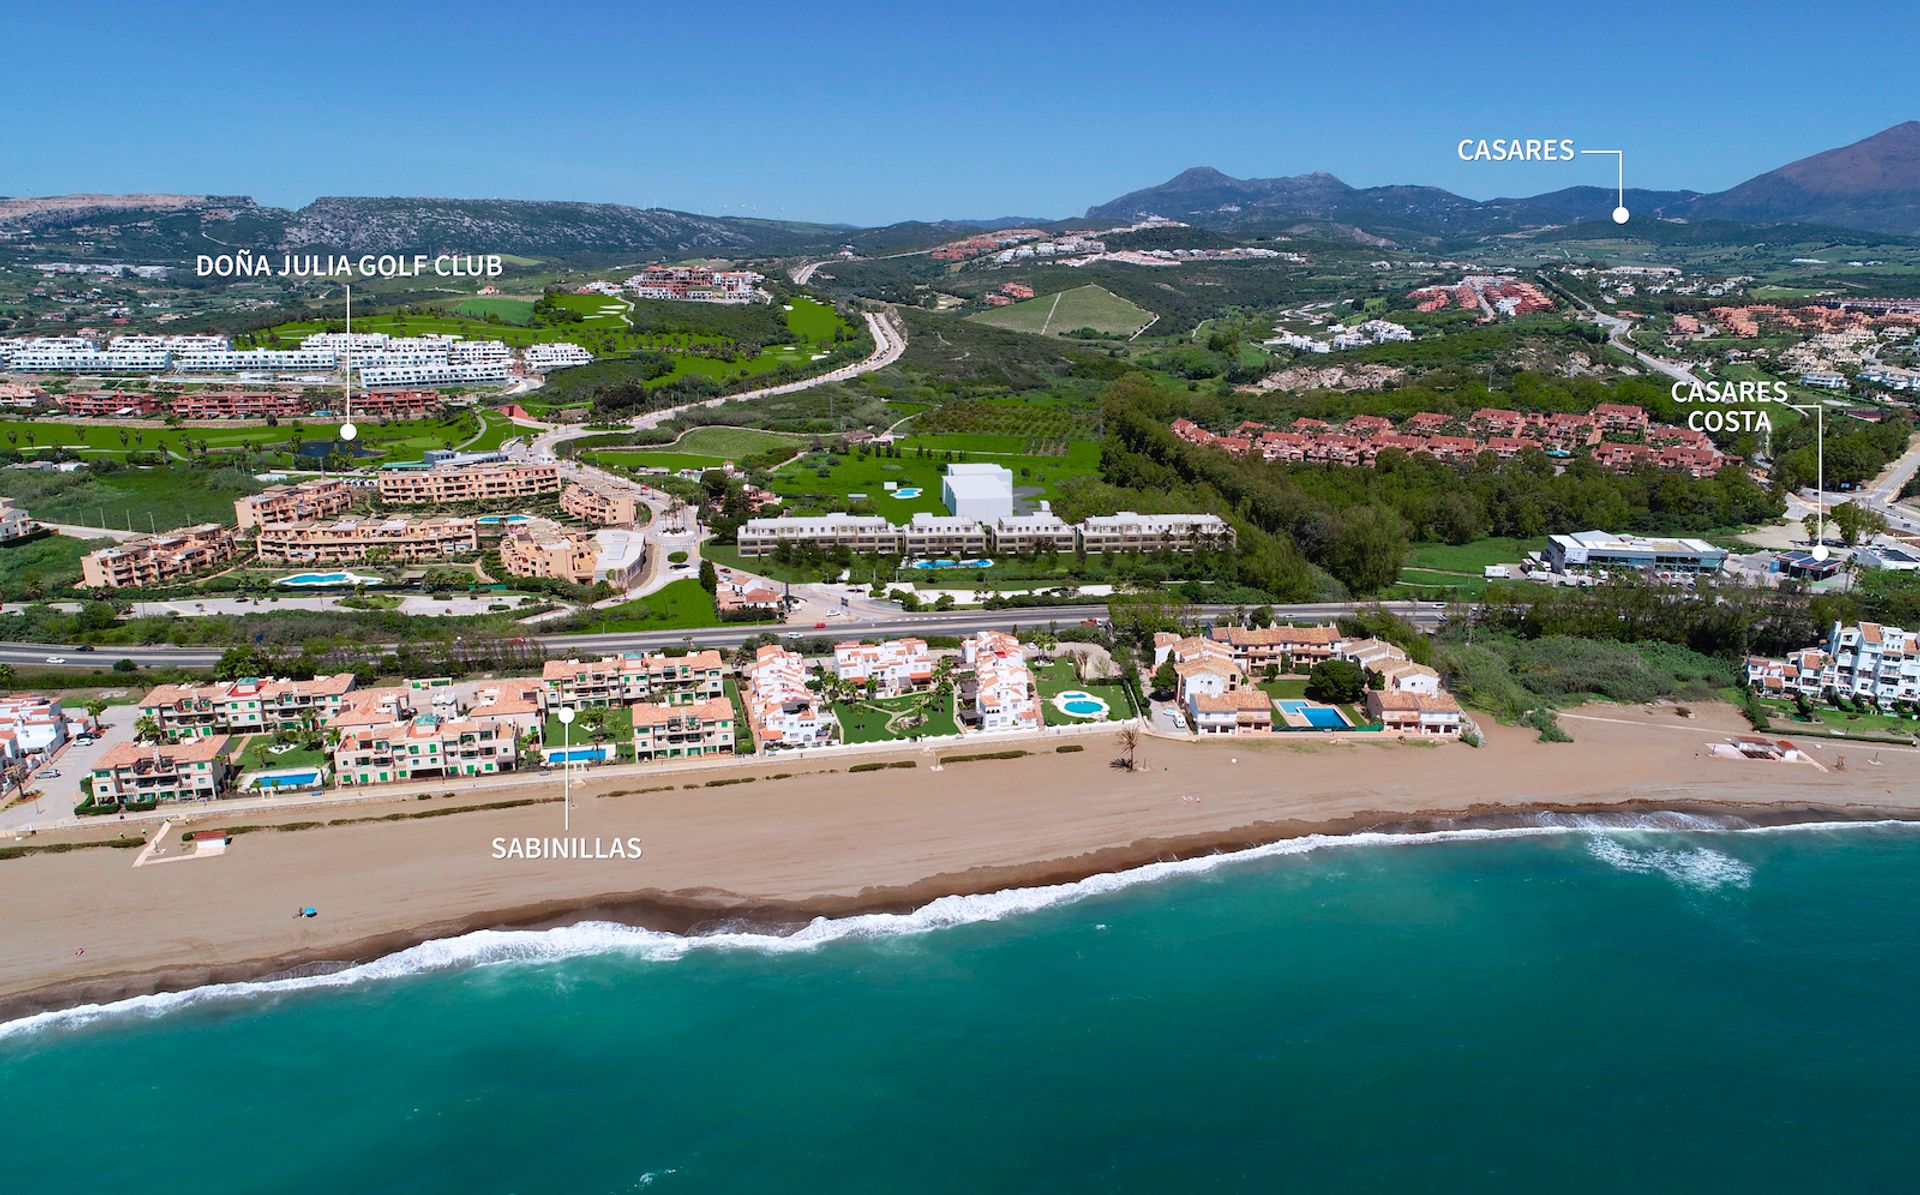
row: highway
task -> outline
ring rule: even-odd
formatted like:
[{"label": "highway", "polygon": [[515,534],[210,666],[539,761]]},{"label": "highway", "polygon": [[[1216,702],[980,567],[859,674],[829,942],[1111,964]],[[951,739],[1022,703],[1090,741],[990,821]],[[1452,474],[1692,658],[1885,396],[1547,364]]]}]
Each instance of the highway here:
[{"label": "highway", "polygon": [[[1104,602],[1063,606],[908,613],[885,619],[828,619],[824,628],[809,624],[730,624],[718,627],[640,632],[580,633],[526,637],[551,654],[622,651],[683,646],[730,648],[769,632],[794,637],[879,637],[905,635],[966,636],[982,630],[1074,625],[1090,618],[1106,618],[1107,607]],[[205,668],[216,663],[224,649],[160,644],[124,647],[102,647],[84,654],[76,646],[0,643],[0,664],[43,666],[50,655],[66,658],[68,667],[108,668],[122,658],[144,667]],[[1275,619],[1290,622],[1322,621],[1375,607],[1376,603],[1347,602],[1273,606]],[[1430,630],[1444,618],[1439,603],[1392,602],[1376,604]],[[1245,607],[1207,605],[1192,607],[1195,616],[1210,619]],[[384,650],[395,644],[369,645]]]}]

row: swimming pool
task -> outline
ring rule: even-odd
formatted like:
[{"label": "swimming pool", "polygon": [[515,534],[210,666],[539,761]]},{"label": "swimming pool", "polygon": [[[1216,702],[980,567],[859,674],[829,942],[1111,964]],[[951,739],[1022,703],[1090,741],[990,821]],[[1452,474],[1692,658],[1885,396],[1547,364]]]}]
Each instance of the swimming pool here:
[{"label": "swimming pool", "polygon": [[482,525],[516,524],[530,521],[530,516],[523,514],[516,514],[507,516],[491,515],[478,517],[475,522]]},{"label": "swimming pool", "polygon": [[1110,713],[1110,707],[1106,701],[1085,691],[1075,690],[1067,690],[1056,695],[1052,700],[1057,709],[1070,716],[1081,718],[1104,718]]},{"label": "swimming pool", "polygon": [[992,560],[983,558],[968,560],[953,560],[945,559],[914,561],[908,566],[914,569],[923,570],[958,568],[991,568]]},{"label": "swimming pool", "polygon": [[575,748],[549,749],[544,757],[547,763],[573,763],[599,761],[613,758],[615,749],[609,745],[600,745]]},{"label": "swimming pool", "polygon": [[316,768],[308,770],[280,772],[254,776],[253,787],[257,789],[302,788],[319,786],[321,774]]},{"label": "swimming pool", "polygon": [[892,490],[892,496],[901,499],[909,499],[918,498],[923,492],[922,487],[908,486]]},{"label": "swimming pool", "polygon": [[337,586],[343,585],[378,583],[383,579],[377,576],[356,574],[349,572],[334,572],[330,573],[302,573],[278,579],[275,584],[300,587]]},{"label": "swimming pool", "polygon": [[1312,727],[1318,729],[1348,729],[1350,725],[1337,709],[1299,699],[1286,699],[1276,703],[1282,712],[1303,718]]}]

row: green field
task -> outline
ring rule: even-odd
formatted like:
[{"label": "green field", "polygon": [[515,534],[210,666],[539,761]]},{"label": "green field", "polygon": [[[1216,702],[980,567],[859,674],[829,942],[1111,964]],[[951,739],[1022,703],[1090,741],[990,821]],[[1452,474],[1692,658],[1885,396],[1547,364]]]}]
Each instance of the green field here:
[{"label": "green field", "polygon": [[[278,425],[145,427],[0,419],[0,442],[27,457],[37,449],[65,448],[83,456],[122,460],[130,454],[163,452],[182,460],[220,452],[247,449],[270,453],[281,463],[294,463],[294,447],[301,444],[313,446],[333,439],[338,425],[331,422],[289,422]],[[503,415],[465,411],[453,411],[417,420],[362,421],[356,446],[366,460],[377,457],[395,461],[418,460],[427,449],[471,444],[474,449],[497,447],[503,439],[519,433]]]},{"label": "green field", "polygon": [[110,546],[111,541],[103,539],[83,539],[58,534],[0,545],[0,594],[10,598],[32,597],[59,590],[77,588],[81,578],[80,558],[98,548]]},{"label": "green field", "polygon": [[1455,595],[1466,598],[1477,598],[1485,589],[1484,567],[1495,564],[1510,564],[1524,559],[1528,552],[1542,550],[1544,540],[1489,537],[1463,545],[1425,543],[1413,545],[1391,596],[1440,599]]},{"label": "green field", "polygon": [[1097,285],[1089,284],[1048,295],[1044,295],[972,315],[970,319],[997,327],[1038,334],[1062,335],[1085,328],[1111,335],[1130,336],[1154,319],[1153,313]]},{"label": "green field", "polygon": [[[596,742],[617,744],[624,755],[631,756],[633,739],[632,712],[630,707],[615,706],[596,710],[584,709],[578,710],[570,731],[557,716],[549,716],[542,727],[542,746],[548,748],[560,747],[564,744],[591,745]],[[598,739],[592,727],[596,721],[601,725]]]},{"label": "green field", "polygon": [[532,300],[499,298],[474,298],[458,304],[453,310],[454,314],[482,319],[491,316],[510,324],[525,326],[531,325],[533,320],[534,304]]},{"label": "green field", "polygon": [[1043,722],[1047,725],[1067,725],[1082,724],[1090,720],[1066,714],[1052,704],[1051,697],[1070,690],[1084,691],[1105,701],[1109,708],[1107,720],[1122,720],[1132,716],[1133,711],[1125,686],[1117,681],[1099,682],[1086,682],[1076,678],[1071,661],[1061,659],[1046,667],[1032,669],[1040,700]]},{"label": "green field", "polygon": [[1920,730],[1920,721],[1892,713],[1856,713],[1844,711],[1823,702],[1815,702],[1813,708],[1814,723],[1811,727],[1799,718],[1793,702],[1762,699],[1760,704],[1765,708],[1772,723],[1770,735],[1791,735],[1797,730],[1808,733],[1814,730],[1826,735],[1894,737],[1910,741]]},{"label": "green field", "polygon": [[609,449],[584,453],[584,457],[602,465],[633,468],[702,469],[728,461],[735,461],[775,448],[798,450],[807,444],[803,439],[745,428],[714,426],[691,429],[671,444],[658,449]]},{"label": "green field", "polygon": [[[842,741],[848,743],[892,741],[928,736],[958,734],[953,709],[954,700],[950,692],[944,699],[935,690],[925,693],[885,699],[859,699],[835,703],[833,708],[842,728]],[[922,711],[928,720],[900,733],[890,733],[886,727],[894,715]]]},{"label": "green field", "polygon": [[[901,523],[917,512],[944,513],[940,479],[947,461],[933,456],[921,458],[914,454],[920,439],[916,437],[901,442],[902,457],[810,454],[784,466],[770,476],[770,487],[789,502],[790,513],[845,510],[852,494],[864,494],[877,513]],[[1082,441],[1064,445],[1062,454],[1046,456],[973,452],[962,454],[967,461],[1002,464],[1014,471],[1014,486],[1039,488],[1041,497],[1057,500],[1062,482],[1097,474],[1100,451],[1098,443]],[[912,498],[896,498],[884,488],[889,481],[903,488],[919,487],[920,493]],[[826,468],[824,478],[816,465]]]},{"label": "green field", "polygon": [[673,581],[654,594],[605,609],[592,611],[593,621],[585,629],[600,632],[618,632],[700,628],[721,625],[712,598],[694,578]]},{"label": "green field", "polygon": [[244,747],[234,759],[234,766],[240,771],[302,767],[327,767],[331,761],[324,750],[296,746],[291,750],[276,754],[269,750],[275,743],[274,736],[267,734],[257,734],[248,739]]},{"label": "green field", "polygon": [[[237,469],[189,470],[183,467],[155,467],[100,473],[88,469],[63,474],[0,469],[0,496],[11,498],[41,521],[139,531],[164,530],[206,522],[234,523],[234,499],[263,487],[249,475]],[[65,550],[64,545],[37,549],[57,555]]]}]

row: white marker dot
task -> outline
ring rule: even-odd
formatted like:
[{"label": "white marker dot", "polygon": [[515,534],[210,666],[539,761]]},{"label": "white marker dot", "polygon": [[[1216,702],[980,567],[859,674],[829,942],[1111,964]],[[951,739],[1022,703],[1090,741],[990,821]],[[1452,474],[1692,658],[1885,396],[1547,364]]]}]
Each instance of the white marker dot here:
[{"label": "white marker dot", "polygon": [[564,707],[559,710],[557,715],[560,721],[564,724],[570,724],[575,720],[576,712],[572,707]]},{"label": "white marker dot", "polygon": [[353,441],[357,436],[357,426],[351,422],[347,422],[342,424],[339,430],[339,438],[345,441]]},{"label": "white marker dot", "polygon": [[1623,225],[1628,222],[1630,215],[1628,209],[1624,206],[1617,206],[1612,213],[1612,218],[1615,223]]},{"label": "white marker dot", "polygon": [[1814,546],[1812,554],[1816,561],[1823,561],[1828,558],[1829,552],[1827,545],[1823,543],[1819,543]]}]

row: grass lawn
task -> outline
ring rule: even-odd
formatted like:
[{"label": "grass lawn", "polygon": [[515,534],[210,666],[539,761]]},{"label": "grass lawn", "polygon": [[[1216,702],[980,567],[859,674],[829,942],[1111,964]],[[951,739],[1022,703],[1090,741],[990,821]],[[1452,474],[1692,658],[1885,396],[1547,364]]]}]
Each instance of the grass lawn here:
[{"label": "grass lawn", "polygon": [[735,738],[734,751],[735,755],[752,755],[755,751],[756,747],[746,708],[737,683],[734,679],[728,678],[723,681],[727,698],[731,702],[734,714]]},{"label": "grass lawn", "polygon": [[[885,699],[847,701],[835,703],[833,708],[842,728],[843,742],[850,743],[889,741],[935,735],[950,735],[958,733],[953,711],[953,696],[949,694],[943,698],[935,690],[928,693]],[[900,734],[888,733],[887,724],[894,715],[918,710],[927,714],[927,721]]]},{"label": "grass lawn", "polygon": [[1544,539],[1520,539],[1509,537],[1489,537],[1458,546],[1434,543],[1414,544],[1407,559],[1407,567],[1439,572],[1459,573],[1478,578],[1486,565],[1515,562],[1524,558],[1528,552],[1544,549]]},{"label": "grass lawn", "polygon": [[1283,678],[1277,680],[1259,683],[1257,687],[1274,699],[1305,699],[1307,695],[1306,690],[1308,682],[1307,678]]},{"label": "grass lawn", "polygon": [[309,749],[295,745],[291,750],[276,754],[268,750],[276,744],[272,735],[258,734],[251,737],[234,760],[236,768],[241,771],[306,767],[325,767],[329,762],[325,749]]},{"label": "grass lawn", "polygon": [[1153,313],[1097,285],[1089,284],[982,312],[969,317],[978,322],[1022,332],[1059,335],[1085,328],[1109,334],[1130,335],[1154,319]]},{"label": "grass lawn", "polygon": [[[1891,713],[1850,713],[1823,703],[1818,703],[1813,708],[1814,724],[1822,733],[1833,734],[1886,736],[1910,739],[1920,732],[1920,721]],[[1807,728],[1810,724],[1800,720],[1793,702],[1764,700],[1760,703],[1766,709],[1773,724],[1769,733],[1778,736],[1791,735],[1796,728]]]},{"label": "grass lawn", "polygon": [[829,342],[843,322],[831,306],[805,296],[794,296],[785,312],[788,329],[804,341],[814,343]]},{"label": "grass lawn", "polygon": [[483,319],[489,315],[511,324],[526,326],[532,324],[534,305],[532,300],[499,298],[475,298],[464,301],[453,308],[453,314]]},{"label": "grass lawn", "polygon": [[[247,448],[270,453],[281,463],[293,463],[295,444],[317,448],[335,439],[336,423],[284,423],[280,425],[206,426],[190,423],[175,427],[134,427],[0,419],[0,439],[29,456],[34,448],[65,447],[85,456],[120,459],[137,452],[164,452],[181,459]],[[482,432],[482,443],[492,430],[470,411],[456,411],[415,420],[361,422],[357,447],[370,458],[382,456],[392,460],[417,460],[426,449],[457,445]]]},{"label": "grass lawn", "polygon": [[[810,454],[784,466],[771,475],[771,489],[789,502],[791,513],[845,510],[851,494],[862,494],[874,504],[875,512],[895,522],[906,522],[915,512],[946,513],[941,497],[941,477],[947,463],[943,449],[938,456],[918,457],[918,438],[902,442],[900,457]],[[1039,488],[1042,497],[1058,500],[1057,486],[1064,481],[1098,474],[1099,444],[1083,441],[1069,444],[1063,454],[1048,456],[960,454],[962,458],[1005,465],[1014,472],[1014,487]],[[918,487],[920,493],[910,498],[895,497],[884,488],[890,480],[902,488]],[[814,465],[824,465],[825,477]]]},{"label": "grass lawn", "polygon": [[1043,668],[1033,669],[1036,686],[1039,691],[1043,720],[1046,725],[1070,725],[1098,719],[1078,718],[1063,712],[1050,701],[1055,695],[1072,690],[1083,691],[1105,701],[1108,706],[1108,720],[1119,720],[1132,716],[1132,709],[1125,687],[1117,681],[1085,682],[1076,677],[1071,662],[1063,659]]},{"label": "grass lawn", "polygon": [[595,612],[598,617],[590,629],[594,631],[619,632],[711,627],[721,625],[711,597],[693,577],[672,582],[654,594]]},{"label": "grass lawn", "polygon": [[604,744],[609,743],[624,748],[626,754],[631,755],[633,738],[632,711],[630,707],[612,707],[600,709],[583,709],[579,711],[570,731],[556,716],[549,716],[542,728],[542,745],[547,748],[556,748],[567,742],[577,746],[589,746],[596,742],[595,736],[588,727],[588,718],[604,718],[603,735],[597,741]]},{"label": "grass lawn", "polygon": [[[103,520],[108,527],[140,531],[165,530],[206,522],[234,523],[233,499],[262,488],[248,476],[232,469],[203,470],[172,466],[133,469],[103,474],[82,470],[71,473],[41,473],[17,470],[0,470],[0,494],[14,499],[35,518],[49,522],[99,526]],[[41,548],[57,557],[62,548]]]},{"label": "grass lawn", "polygon": [[10,597],[23,595],[23,586],[31,585],[39,592],[78,587],[81,576],[80,558],[93,550],[110,545],[109,539],[91,540],[53,534],[36,539],[17,541],[0,545],[0,593]]},{"label": "grass lawn", "polygon": [[691,429],[670,446],[659,449],[622,448],[598,450],[583,454],[594,462],[612,466],[633,468],[700,469],[716,466],[725,461],[735,461],[775,447],[800,451],[810,442],[805,438],[782,435],[746,428],[712,426]]}]

